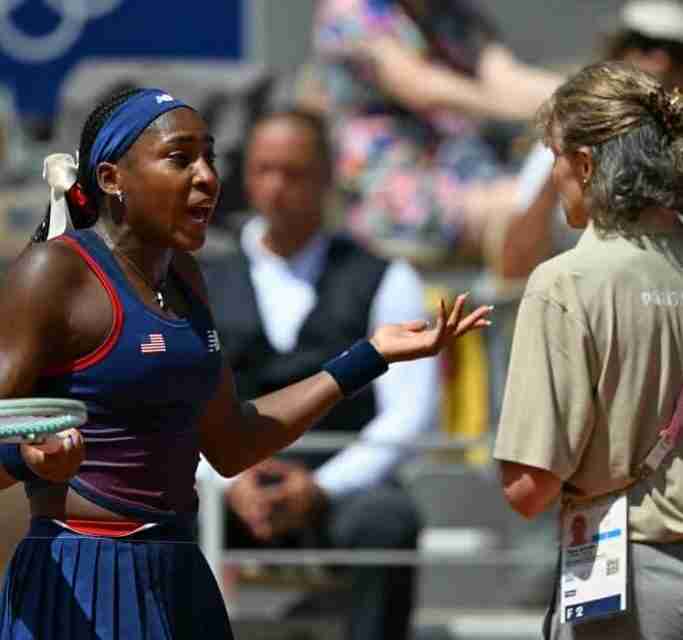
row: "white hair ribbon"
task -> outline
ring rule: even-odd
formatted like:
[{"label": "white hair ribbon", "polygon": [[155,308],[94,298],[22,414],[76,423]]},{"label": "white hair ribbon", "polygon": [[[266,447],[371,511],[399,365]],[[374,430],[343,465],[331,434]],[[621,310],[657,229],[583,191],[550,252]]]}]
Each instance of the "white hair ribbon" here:
[{"label": "white hair ribbon", "polygon": [[64,153],[58,153],[47,156],[44,160],[42,178],[46,180],[50,188],[50,217],[48,239],[55,237],[74,227],[72,222],[66,197],[66,193],[77,181],[78,166],[72,155]]}]

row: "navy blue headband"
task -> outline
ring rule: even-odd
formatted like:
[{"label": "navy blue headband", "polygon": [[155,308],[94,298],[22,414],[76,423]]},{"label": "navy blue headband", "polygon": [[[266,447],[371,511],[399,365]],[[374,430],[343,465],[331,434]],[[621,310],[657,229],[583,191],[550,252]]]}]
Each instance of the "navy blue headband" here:
[{"label": "navy blue headband", "polygon": [[146,89],[134,94],[114,111],[101,127],[92,146],[87,171],[87,184],[82,186],[93,197],[98,191],[98,187],[96,171],[99,164],[106,161],[115,162],[123,156],[147,127],[152,122],[161,115],[171,110],[183,107],[191,108],[186,104],[174,98],[164,91],[157,89]]}]

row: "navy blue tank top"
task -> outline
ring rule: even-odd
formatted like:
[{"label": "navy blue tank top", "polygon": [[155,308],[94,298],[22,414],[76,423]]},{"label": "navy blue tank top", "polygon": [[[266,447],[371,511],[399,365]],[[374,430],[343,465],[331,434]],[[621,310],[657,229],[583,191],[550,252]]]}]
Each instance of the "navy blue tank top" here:
[{"label": "navy blue tank top", "polygon": [[88,422],[81,429],[86,445],[84,463],[69,484],[80,495],[105,508],[125,516],[146,520],[157,520],[196,513],[198,501],[194,486],[199,453],[198,420],[218,384],[222,360],[219,340],[208,308],[175,272],[170,273],[188,301],[189,314],[183,319],[169,319],[161,316],[144,304],[130,284],[110,251],[96,233],[89,229],[65,234],[56,240],[67,244],[80,254],[108,293],[115,317],[109,336],[93,353],[44,374],[37,382],[34,396],[75,398],[87,404]]}]

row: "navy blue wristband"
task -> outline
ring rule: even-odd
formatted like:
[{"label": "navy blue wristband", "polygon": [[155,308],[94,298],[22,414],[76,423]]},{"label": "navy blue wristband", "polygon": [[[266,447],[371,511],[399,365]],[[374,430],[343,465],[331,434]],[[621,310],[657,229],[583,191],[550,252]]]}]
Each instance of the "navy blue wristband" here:
[{"label": "navy blue wristband", "polygon": [[44,482],[45,481],[32,471],[25,461],[21,453],[20,444],[0,444],[0,463],[7,473],[17,480],[20,481]]},{"label": "navy blue wristband", "polygon": [[349,349],[333,359],[325,363],[322,368],[332,376],[340,387],[345,397],[352,396],[388,370],[387,362],[368,340],[363,340],[356,343]]}]

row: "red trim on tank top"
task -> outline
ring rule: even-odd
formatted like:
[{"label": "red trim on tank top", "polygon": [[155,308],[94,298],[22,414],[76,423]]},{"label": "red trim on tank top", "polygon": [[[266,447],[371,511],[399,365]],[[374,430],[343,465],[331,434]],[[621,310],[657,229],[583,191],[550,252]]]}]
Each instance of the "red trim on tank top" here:
[{"label": "red trim on tank top", "polygon": [[103,360],[112,350],[121,334],[123,322],[123,308],[118,294],[104,271],[88,252],[73,238],[63,235],[56,239],[65,243],[78,253],[97,277],[107,293],[112,304],[114,317],[112,327],[105,341],[91,353],[65,364],[48,368],[41,374],[48,377],[82,370],[94,365]]}]

